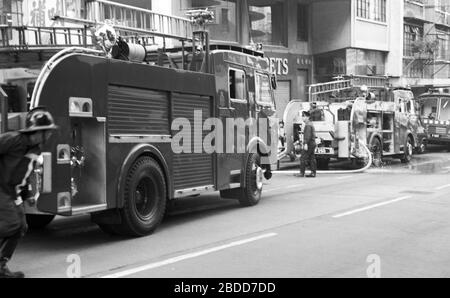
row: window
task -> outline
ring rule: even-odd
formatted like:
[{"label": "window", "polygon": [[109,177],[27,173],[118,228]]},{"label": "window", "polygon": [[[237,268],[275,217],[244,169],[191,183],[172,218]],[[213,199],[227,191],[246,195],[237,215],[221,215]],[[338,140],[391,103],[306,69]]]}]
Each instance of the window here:
[{"label": "window", "polygon": [[366,19],[385,23],[386,21],[386,0],[357,0],[357,17],[363,18]]},{"label": "window", "polygon": [[14,26],[21,26],[22,24],[23,13],[22,10],[22,2],[20,1],[4,0],[0,0],[0,24],[3,25],[8,25],[12,24],[8,22],[12,22],[13,27]]},{"label": "window", "polygon": [[251,35],[253,42],[269,45],[287,46],[286,36],[287,32],[287,20],[285,0],[281,0],[277,1],[270,1],[274,3],[270,3],[267,1],[250,1],[254,4],[249,5],[249,10],[251,25]]},{"label": "window", "polygon": [[444,121],[450,121],[450,99],[446,97],[445,97],[441,99],[441,104],[440,111],[439,120]]},{"label": "window", "polygon": [[435,10],[441,12],[447,12],[448,8],[446,1],[447,2],[446,0],[435,0]]},{"label": "window", "polygon": [[269,76],[257,73],[255,77],[256,101],[261,104],[268,105],[273,105],[272,97],[272,93],[270,85],[271,85]]},{"label": "window", "polygon": [[437,98],[428,98],[424,100],[421,100],[420,104],[421,108],[420,107],[422,117],[426,118],[427,119],[435,119],[436,117],[437,110],[438,100]]},{"label": "window", "polygon": [[449,47],[448,38],[449,40],[447,32],[439,31],[437,33],[438,48],[437,55],[437,59],[440,60],[448,60],[449,58],[448,51]]},{"label": "window", "polygon": [[245,75],[244,71],[240,70],[230,69],[229,74],[229,93],[230,99],[239,100],[246,100],[245,91]]},{"label": "window", "polygon": [[299,4],[297,10],[297,39],[300,41],[308,41],[308,28],[309,30],[308,21],[309,23],[308,14],[308,6]]},{"label": "window", "polygon": [[422,40],[423,38],[423,27],[415,25],[405,24],[404,27],[404,56],[408,56],[409,57],[414,56],[414,53],[417,52],[417,48],[415,47],[415,43]]}]

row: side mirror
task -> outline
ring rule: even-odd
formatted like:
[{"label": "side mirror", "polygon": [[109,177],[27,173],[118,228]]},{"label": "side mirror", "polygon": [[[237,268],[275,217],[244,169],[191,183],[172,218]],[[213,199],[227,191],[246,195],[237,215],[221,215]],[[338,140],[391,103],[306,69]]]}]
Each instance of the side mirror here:
[{"label": "side mirror", "polygon": [[275,74],[274,73],[271,77],[271,83],[273,90],[276,90],[277,88],[277,78]]}]

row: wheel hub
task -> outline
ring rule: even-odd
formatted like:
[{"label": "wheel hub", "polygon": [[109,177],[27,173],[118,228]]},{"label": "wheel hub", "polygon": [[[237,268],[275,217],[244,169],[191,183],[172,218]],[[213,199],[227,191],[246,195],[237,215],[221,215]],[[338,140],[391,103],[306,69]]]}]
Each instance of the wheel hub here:
[{"label": "wheel hub", "polygon": [[263,169],[261,167],[257,167],[256,172],[256,186],[258,190],[262,190],[263,186],[264,176]]},{"label": "wheel hub", "polygon": [[408,144],[408,148],[407,149],[410,156],[413,155],[413,146],[409,141]]}]

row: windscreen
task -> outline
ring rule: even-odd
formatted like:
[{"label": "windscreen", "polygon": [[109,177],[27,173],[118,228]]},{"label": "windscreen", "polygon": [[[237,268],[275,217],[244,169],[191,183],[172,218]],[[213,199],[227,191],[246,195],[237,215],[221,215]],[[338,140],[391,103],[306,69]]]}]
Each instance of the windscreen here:
[{"label": "windscreen", "polygon": [[438,104],[438,98],[436,97],[427,97],[429,98],[424,98],[420,100],[420,109],[421,115],[424,119],[433,120],[437,120]]},{"label": "windscreen", "polygon": [[443,121],[450,121],[450,98],[445,97],[441,99],[440,105],[440,109],[439,118],[438,120]]}]

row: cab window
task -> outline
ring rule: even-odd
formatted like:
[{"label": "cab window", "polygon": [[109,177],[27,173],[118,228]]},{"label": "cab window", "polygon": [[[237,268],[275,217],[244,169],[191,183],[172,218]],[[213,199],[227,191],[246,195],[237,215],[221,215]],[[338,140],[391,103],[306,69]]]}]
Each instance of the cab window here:
[{"label": "cab window", "polygon": [[235,100],[246,100],[245,91],[245,72],[241,70],[231,69],[229,71],[229,89],[230,99]]},{"label": "cab window", "polygon": [[439,116],[440,120],[445,121],[449,121],[450,119],[450,98],[444,97],[441,101],[440,114]]},{"label": "cab window", "polygon": [[263,105],[273,105],[272,92],[271,87],[270,89],[271,83],[269,76],[264,74],[257,73],[255,77],[256,82],[255,83],[255,93],[257,103]]}]

